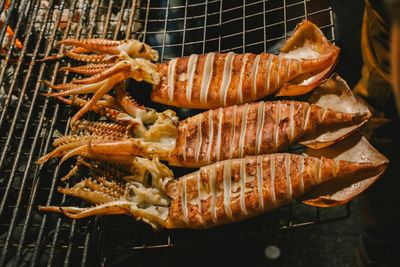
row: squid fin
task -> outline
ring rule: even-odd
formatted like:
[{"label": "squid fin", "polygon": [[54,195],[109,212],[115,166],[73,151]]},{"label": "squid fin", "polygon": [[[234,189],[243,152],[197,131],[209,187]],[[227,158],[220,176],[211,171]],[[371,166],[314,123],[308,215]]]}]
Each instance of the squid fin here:
[{"label": "squid fin", "polygon": [[316,186],[302,197],[303,203],[313,206],[322,207],[331,207],[345,204],[368,188],[371,185],[383,174],[389,162],[387,158],[370,145],[366,139],[359,134],[355,134],[345,140],[328,148],[317,150],[309,148],[305,151],[306,155],[317,157],[322,156],[334,159],[339,166],[341,160],[350,161],[363,164],[365,168],[360,170],[356,175],[342,175]]},{"label": "squid fin", "polygon": [[311,103],[336,111],[354,114],[356,119],[350,123],[327,125],[319,127],[310,133],[303,136],[298,142],[310,148],[319,149],[329,146],[345,138],[366,123],[371,116],[371,113],[365,103],[355,96],[346,83],[339,75],[333,74],[330,78],[314,90],[308,100]]}]

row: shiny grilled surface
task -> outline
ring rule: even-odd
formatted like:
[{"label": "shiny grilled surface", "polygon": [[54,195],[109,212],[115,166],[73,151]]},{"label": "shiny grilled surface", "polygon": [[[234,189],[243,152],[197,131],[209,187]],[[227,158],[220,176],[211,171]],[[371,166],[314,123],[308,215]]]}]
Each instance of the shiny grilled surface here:
[{"label": "shiny grilled surface", "polygon": [[159,66],[159,71],[162,77],[161,83],[153,88],[152,100],[161,103],[174,106],[182,106],[196,108],[211,108],[251,102],[275,93],[284,84],[312,70],[316,71],[327,67],[332,62],[329,57],[318,59],[294,59],[283,56],[263,53],[255,55],[251,53],[241,54],[230,53],[220,54],[211,52],[207,54],[173,59]]},{"label": "shiny grilled surface", "polygon": [[[35,160],[50,150],[53,137],[57,132],[66,133],[70,109],[54,100],[49,100],[41,96],[40,92],[46,93],[48,89],[40,84],[39,80],[67,81],[68,76],[56,75],[57,71],[65,63],[39,64],[35,61],[59,51],[55,46],[57,41],[66,38],[107,38],[116,40],[136,38],[149,44],[160,52],[161,60],[177,57],[214,51],[244,53],[277,52],[276,44],[285,39],[296,24],[307,18],[317,23],[330,40],[334,39],[331,9],[324,1],[292,1],[285,6],[282,1],[245,0],[246,2],[210,0],[206,1],[189,0],[187,7],[181,1],[145,0],[140,1],[76,0],[54,1],[48,5],[41,3],[46,1],[10,0],[9,12],[5,19],[23,45],[22,49],[7,46],[7,54],[1,54],[0,86],[1,106],[0,126],[2,133],[0,140],[0,266],[10,262],[20,266],[22,261],[32,265],[109,265],[121,263],[127,264],[140,263],[137,251],[195,243],[207,243],[208,247],[217,240],[248,240],[252,236],[268,236],[272,230],[339,220],[349,216],[347,207],[330,210],[329,214],[314,208],[296,204],[285,207],[264,217],[225,227],[225,231],[214,229],[203,232],[154,232],[151,228],[124,217],[94,218],[76,221],[60,216],[38,213],[37,204],[68,205],[80,205],[81,202],[57,193],[57,186],[66,186],[58,180],[70,169],[69,164],[59,167],[55,164],[49,164],[42,167],[35,164]],[[138,93],[134,96],[147,106],[149,97],[142,92],[148,90],[131,90]],[[5,27],[0,29],[0,40],[6,35]],[[187,116],[187,111],[179,111],[180,117]],[[183,173],[180,168],[176,173]]]},{"label": "shiny grilled surface", "polygon": [[363,118],[360,114],[336,112],[327,108],[305,102],[291,101],[263,101],[237,106],[232,106],[208,111],[189,118],[179,124],[178,135],[175,147],[168,161],[171,165],[194,167],[202,166],[222,160],[252,155],[263,154],[282,151],[286,149],[303,135],[311,130],[321,126],[338,123],[352,123]]},{"label": "shiny grilled surface", "polygon": [[167,227],[173,228],[177,227],[204,228],[242,220],[289,203],[311,189],[314,186],[334,178],[350,175],[355,176],[377,167],[371,163],[354,163],[346,161],[337,161],[323,157],[317,158],[285,153],[278,153],[222,161],[205,167],[201,167],[199,171],[192,173],[180,178],[175,182],[170,183],[167,187],[167,193],[171,199],[171,205],[168,218]]},{"label": "shiny grilled surface", "polygon": [[[315,178],[313,174],[314,163],[307,164],[308,169],[299,171],[295,168],[304,168],[304,158],[300,156],[287,154],[268,155],[248,157],[244,159],[236,159],[224,161],[202,168],[198,172],[182,177],[173,188],[168,188],[172,199],[169,217],[170,223],[174,225],[185,225],[195,228],[208,227],[214,225],[237,221],[253,216],[280,206],[289,203],[293,197],[300,195],[304,190],[309,188]],[[300,175],[309,171],[312,175]]]}]

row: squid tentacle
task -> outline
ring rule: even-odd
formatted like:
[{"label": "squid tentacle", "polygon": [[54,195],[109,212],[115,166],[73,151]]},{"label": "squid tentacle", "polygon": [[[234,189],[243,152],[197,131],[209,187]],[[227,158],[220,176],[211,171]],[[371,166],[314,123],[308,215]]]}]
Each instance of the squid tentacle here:
[{"label": "squid tentacle", "polygon": [[77,53],[73,50],[64,50],[63,54],[68,57],[75,60],[90,63],[104,63],[115,62],[118,58],[118,56],[112,55],[92,54],[88,55],[88,54]]},{"label": "squid tentacle", "polygon": [[91,110],[91,107],[95,105],[107,92],[114,88],[115,85],[127,79],[129,75],[140,81],[145,80],[151,83],[157,83],[159,79],[158,75],[154,70],[154,65],[148,62],[139,60],[129,59],[131,60],[125,60],[117,63],[111,67],[103,71],[88,78],[73,81],[72,83],[57,85],[50,85],[48,81],[43,81],[53,89],[61,90],[61,92],[51,93],[45,95],[55,97],[75,95],[90,93],[95,93],[92,97],[78,112],[73,118],[72,122],[74,122],[81,118],[87,111]]},{"label": "squid tentacle", "polygon": [[94,53],[102,54],[118,55],[122,53],[125,53],[131,57],[138,57],[147,59],[153,61],[158,61],[158,52],[146,44],[141,42],[134,39],[117,41],[102,39],[87,39],[83,40],[71,39],[65,39],[57,43],[60,45],[70,45],[84,48]]},{"label": "squid tentacle", "polygon": [[[112,89],[114,85],[120,82],[125,78],[122,74],[117,74],[103,81],[101,85],[94,94],[92,98],[75,114],[71,120],[71,124],[72,124],[79,120],[86,112],[90,111],[92,106],[96,104],[98,100],[100,100],[106,93]],[[64,94],[60,93],[59,95],[66,95]]]},{"label": "squid tentacle", "polygon": [[89,76],[97,74],[106,70],[113,66],[114,66],[115,63],[99,63],[97,64],[89,64],[80,66],[72,67],[61,67],[59,71],[76,73]]},{"label": "squid tentacle", "polygon": [[81,79],[76,79],[72,81],[72,83],[77,84],[87,84],[99,82],[104,80],[118,73],[128,73],[131,69],[131,67],[128,62],[124,61],[122,61],[117,63],[111,67],[101,72],[90,77],[85,78]]}]

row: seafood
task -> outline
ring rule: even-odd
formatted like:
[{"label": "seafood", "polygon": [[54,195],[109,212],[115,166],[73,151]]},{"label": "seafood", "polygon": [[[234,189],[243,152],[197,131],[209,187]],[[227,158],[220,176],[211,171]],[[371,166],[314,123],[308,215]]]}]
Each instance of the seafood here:
[{"label": "seafood", "polygon": [[[130,101],[120,85],[116,90],[116,98],[109,97],[95,105],[93,109],[118,122],[117,124],[109,123],[82,121],[74,124],[70,135],[61,137],[54,142],[56,149],[38,160],[40,164],[54,157],[63,157],[62,161],[76,155],[82,155],[93,159],[112,158],[121,163],[130,162],[134,156],[152,157],[156,156],[174,166],[197,167],[227,159],[283,151],[296,142],[315,148],[322,148],[343,139],[367,121],[371,115],[367,107],[354,96],[343,79],[335,74],[311,93],[310,102],[284,101],[260,102],[209,110],[179,122],[173,111],[168,110],[161,113],[141,107]],[[77,102],[82,101],[85,105],[85,100],[77,98]],[[124,123],[129,126],[123,128]]]},{"label": "seafood", "polygon": [[71,188],[59,188],[61,193],[78,197],[96,205],[88,208],[45,206],[39,206],[39,210],[63,213],[69,217],[77,219],[95,215],[126,214],[150,224],[155,228],[207,228],[246,219],[287,204],[294,199],[302,199],[306,204],[327,207],[345,203],[368,187],[382,174],[388,163],[387,159],[373,148],[364,138],[354,135],[346,141],[313,153],[328,155],[326,156],[311,156],[313,152],[307,151],[302,155],[283,153],[253,156],[237,159],[230,159],[213,164],[175,180],[171,171],[156,159],[151,160],[140,158],[133,159],[130,165],[131,173],[127,176],[117,176],[109,171],[101,171],[101,162],[97,167],[86,162],[97,174],[76,184]]},{"label": "seafood", "polygon": [[117,84],[129,78],[139,81],[145,81],[153,85],[153,89],[151,99],[156,102],[178,107],[208,109],[251,102],[272,94],[280,96],[293,96],[307,93],[317,86],[323,79],[327,77],[337,61],[339,53],[339,48],[329,42],[317,26],[305,20],[296,29],[292,37],[288,39],[281,49],[280,54],[276,55],[264,53],[259,54],[211,53],[180,58],[175,58],[166,62],[156,64],[152,63],[158,60],[158,53],[147,45],[134,40],[114,41],[95,39],[81,40],[67,39],[58,44],[75,47],[70,50],[64,50],[63,55],[53,56],[47,59],[59,58],[63,56],[90,63],[84,66],[62,68],[62,70],[92,76],[73,80],[69,83],[57,85],[47,84],[58,91],[47,95],[52,96],[67,96],[90,93],[94,94],[91,100],[87,102],[73,118],[72,122],[77,121],[108,92]]}]

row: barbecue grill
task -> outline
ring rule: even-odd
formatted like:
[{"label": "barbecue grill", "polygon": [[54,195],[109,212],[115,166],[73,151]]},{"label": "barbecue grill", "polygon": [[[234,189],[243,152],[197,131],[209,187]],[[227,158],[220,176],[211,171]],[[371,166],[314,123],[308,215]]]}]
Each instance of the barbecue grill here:
[{"label": "barbecue grill", "polygon": [[[108,265],[128,263],[135,259],[151,254],[151,250],[166,250],[176,247],[221,244],[235,240],[248,242],[280,230],[341,220],[350,215],[349,206],[334,208],[326,211],[296,203],[247,221],[203,231],[182,230],[155,232],[148,226],[129,217],[114,216],[90,218],[76,221],[57,214],[44,214],[37,211],[37,205],[85,205],[78,200],[56,193],[56,188],[62,184],[59,178],[69,167],[58,166],[55,161],[42,166],[35,164],[35,160],[50,150],[53,137],[68,131],[70,108],[42,96],[49,89],[40,82],[46,78],[53,83],[69,80],[69,75],[56,74],[58,69],[68,62],[42,63],[36,61],[60,50],[55,45],[61,38],[99,38],[122,39],[135,38],[147,43],[159,51],[162,60],[173,57],[215,51],[254,52],[276,52],[280,45],[299,22],[307,18],[317,24],[331,41],[335,40],[333,14],[328,2],[312,0],[252,0],[234,1],[212,0],[125,0],[121,1],[99,0],[14,1],[6,8],[3,0],[0,4],[0,13],[4,11],[4,25],[9,25],[15,32],[1,55],[0,86],[0,128],[2,133],[0,139],[0,265]],[[133,90],[132,95],[147,106],[164,110],[165,106],[148,103],[148,90]],[[191,115],[193,111],[177,110],[181,118]],[[0,31],[0,44],[5,38],[6,30],[3,26]],[[22,48],[15,47],[16,40],[21,40]],[[176,170],[177,176],[186,170]]]}]

